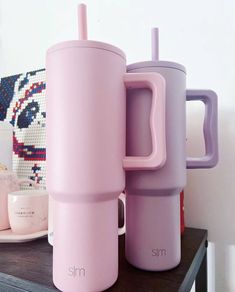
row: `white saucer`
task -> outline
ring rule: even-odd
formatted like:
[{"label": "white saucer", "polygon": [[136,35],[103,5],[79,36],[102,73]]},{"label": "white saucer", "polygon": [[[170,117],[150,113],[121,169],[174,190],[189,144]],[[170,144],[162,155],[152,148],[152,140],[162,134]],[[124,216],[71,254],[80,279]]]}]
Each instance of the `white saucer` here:
[{"label": "white saucer", "polygon": [[39,238],[47,236],[48,232],[48,230],[45,230],[29,234],[24,235],[14,234],[11,229],[7,229],[7,230],[0,231],[0,243],[15,243],[31,241]]}]

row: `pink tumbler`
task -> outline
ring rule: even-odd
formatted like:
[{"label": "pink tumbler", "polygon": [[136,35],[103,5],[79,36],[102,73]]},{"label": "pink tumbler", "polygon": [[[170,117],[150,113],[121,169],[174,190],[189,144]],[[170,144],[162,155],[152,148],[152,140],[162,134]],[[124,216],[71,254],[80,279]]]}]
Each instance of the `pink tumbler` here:
[{"label": "pink tumbler", "polygon": [[[47,188],[55,202],[54,211],[53,282],[62,291],[72,292],[83,291],[102,291],[112,285],[116,281],[118,274],[118,197],[125,187],[125,169],[153,169],[161,167],[165,161],[165,85],[164,78],[158,73],[144,73],[130,74],[126,73],[126,62],[124,53],[119,49],[109,44],[94,41],[82,40],[77,40],[60,43],[50,48],[47,53],[46,63],[47,99]],[[150,139],[153,147],[151,153],[144,157],[125,157],[126,121],[126,87],[149,87],[152,92],[152,102],[149,120],[151,130]]]}]

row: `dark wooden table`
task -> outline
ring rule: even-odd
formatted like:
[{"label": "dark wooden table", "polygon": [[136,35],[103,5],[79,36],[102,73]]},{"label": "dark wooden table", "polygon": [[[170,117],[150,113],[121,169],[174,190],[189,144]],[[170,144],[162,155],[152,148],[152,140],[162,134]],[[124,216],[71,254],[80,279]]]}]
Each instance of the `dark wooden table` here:
[{"label": "dark wooden table", "polygon": [[[117,282],[107,291],[114,292],[167,292],[180,291],[189,292],[195,279],[196,283],[196,292],[207,292],[207,231],[198,229],[186,228],[184,236],[182,238],[182,260],[179,266],[171,271],[163,272],[148,272],[142,271],[133,267],[126,262],[124,254],[124,236],[119,237],[119,277]],[[4,243],[0,244],[0,292],[47,292],[58,291],[54,286],[52,280],[52,248],[47,242],[45,238],[33,242],[17,244],[8,244]]]}]

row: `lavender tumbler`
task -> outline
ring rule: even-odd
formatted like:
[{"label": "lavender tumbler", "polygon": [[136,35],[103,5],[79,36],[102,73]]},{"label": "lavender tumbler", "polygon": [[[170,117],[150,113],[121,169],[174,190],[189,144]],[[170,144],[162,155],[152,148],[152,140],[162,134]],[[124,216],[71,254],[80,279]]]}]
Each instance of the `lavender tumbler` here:
[{"label": "lavender tumbler", "polygon": [[[167,157],[165,165],[161,168],[156,170],[126,172],[126,258],[133,265],[144,270],[161,271],[170,269],[178,265],[181,257],[180,246],[180,193],[186,184],[186,168],[209,168],[216,165],[218,158],[217,125],[217,96],[212,90],[186,90],[186,74],[185,69],[182,65],[172,62],[158,61],[157,52],[158,31],[153,29],[153,61],[132,64],[127,67],[127,72],[158,72],[166,79],[166,143]],[[128,91],[127,108],[127,155],[147,155],[151,153],[150,132],[148,120],[151,104],[151,92],[147,89],[136,89]],[[206,153],[204,157],[198,158],[186,158],[186,100],[201,100],[205,105],[204,133]]]}]

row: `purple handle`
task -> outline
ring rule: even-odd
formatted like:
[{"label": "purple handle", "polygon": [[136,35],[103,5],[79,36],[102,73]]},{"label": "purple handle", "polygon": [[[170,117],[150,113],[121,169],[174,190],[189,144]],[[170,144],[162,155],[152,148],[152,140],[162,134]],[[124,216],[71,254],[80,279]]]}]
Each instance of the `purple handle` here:
[{"label": "purple handle", "polygon": [[198,100],[202,101],[205,105],[205,115],[203,128],[205,143],[205,156],[197,158],[188,157],[186,163],[188,169],[203,168],[212,168],[217,164],[218,160],[218,133],[217,118],[218,114],[217,97],[216,93],[210,90],[186,90],[186,101],[193,101]]}]

